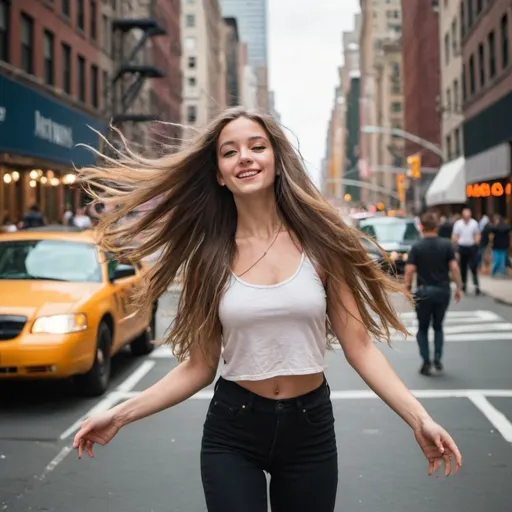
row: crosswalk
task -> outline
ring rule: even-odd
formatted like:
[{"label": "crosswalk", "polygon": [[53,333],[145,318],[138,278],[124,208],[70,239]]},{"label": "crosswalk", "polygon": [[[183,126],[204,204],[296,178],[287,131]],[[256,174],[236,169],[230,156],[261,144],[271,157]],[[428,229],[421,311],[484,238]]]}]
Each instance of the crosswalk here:
[{"label": "crosswalk", "polygon": [[[444,323],[444,338],[447,343],[483,342],[504,341],[512,341],[512,324],[494,312],[489,310],[463,311],[451,311],[449,310],[446,315]],[[415,341],[415,337],[417,329],[417,322],[415,312],[405,312],[400,315],[402,321],[412,336],[405,338],[400,333],[392,333],[390,342],[393,344]],[[170,349],[168,346],[160,346],[151,353],[150,357],[155,359],[168,358],[174,358]],[[431,327],[430,338],[433,339],[433,331]]]}]

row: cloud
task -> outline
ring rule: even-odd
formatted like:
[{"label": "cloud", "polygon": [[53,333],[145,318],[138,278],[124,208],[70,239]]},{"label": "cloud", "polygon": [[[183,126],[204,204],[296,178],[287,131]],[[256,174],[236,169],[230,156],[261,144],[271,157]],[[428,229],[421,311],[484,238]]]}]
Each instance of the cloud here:
[{"label": "cloud", "polygon": [[359,11],[359,0],[269,0],[268,14],[269,22],[270,88],[276,92],[276,107],[282,118],[282,124],[287,127],[299,138],[301,151],[316,183],[319,184],[321,160],[324,155],[328,121],[334,98],[334,90],[338,83],[338,68],[342,62],[342,52],[341,35],[343,31],[353,30],[354,14]]}]

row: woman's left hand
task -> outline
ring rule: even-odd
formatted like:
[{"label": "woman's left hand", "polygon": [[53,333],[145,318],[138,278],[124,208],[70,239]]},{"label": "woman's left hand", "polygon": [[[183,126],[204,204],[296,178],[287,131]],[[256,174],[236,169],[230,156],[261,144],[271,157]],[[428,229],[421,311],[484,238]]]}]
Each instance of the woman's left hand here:
[{"label": "woman's left hand", "polygon": [[[462,465],[462,456],[456,444],[449,434],[439,425],[430,419],[424,421],[414,430],[414,434],[417,441],[425,456],[429,462],[429,469],[428,474],[431,475],[439,469],[443,459],[445,464],[445,477],[451,474],[455,475]],[[452,456],[454,459],[454,467],[452,467]]]}]

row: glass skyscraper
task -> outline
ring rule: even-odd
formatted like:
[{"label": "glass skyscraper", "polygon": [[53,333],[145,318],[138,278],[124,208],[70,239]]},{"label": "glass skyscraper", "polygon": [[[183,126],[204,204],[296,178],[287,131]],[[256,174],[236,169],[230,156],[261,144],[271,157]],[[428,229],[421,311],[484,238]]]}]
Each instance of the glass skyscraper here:
[{"label": "glass skyscraper", "polygon": [[240,38],[243,42],[248,44],[248,61],[250,65],[256,68],[263,66],[268,67],[267,43],[268,39],[267,18],[267,0],[221,0],[222,10],[223,17],[234,17],[237,21]]}]

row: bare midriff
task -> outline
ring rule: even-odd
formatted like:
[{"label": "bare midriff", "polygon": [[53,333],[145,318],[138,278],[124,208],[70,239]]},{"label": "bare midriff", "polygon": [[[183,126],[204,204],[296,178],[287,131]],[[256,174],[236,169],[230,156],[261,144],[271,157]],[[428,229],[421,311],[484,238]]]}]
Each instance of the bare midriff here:
[{"label": "bare midriff", "polygon": [[237,381],[237,384],[254,393],[265,398],[279,400],[293,398],[306,394],[318,388],[323,383],[323,373],[315,373],[317,374],[286,376],[280,376],[257,381]]}]

